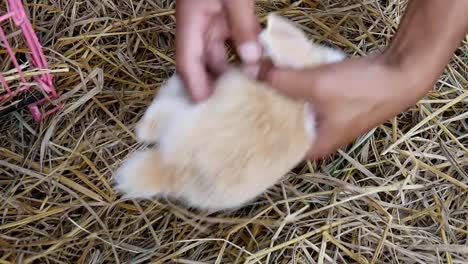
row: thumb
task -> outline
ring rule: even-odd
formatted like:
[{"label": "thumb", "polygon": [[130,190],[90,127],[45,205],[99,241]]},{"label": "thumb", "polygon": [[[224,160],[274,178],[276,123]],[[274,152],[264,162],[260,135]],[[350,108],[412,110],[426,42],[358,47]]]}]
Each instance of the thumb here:
[{"label": "thumb", "polygon": [[258,35],[260,30],[260,26],[255,13],[255,0],[223,0],[229,19],[232,36],[236,50],[242,61],[247,64],[257,64],[262,52],[261,47],[258,41]]},{"label": "thumb", "polygon": [[320,74],[316,70],[312,69],[297,70],[273,68],[267,69],[269,70],[260,71],[260,80],[262,80],[269,84],[272,88],[285,95],[293,99],[312,101],[318,97],[318,92],[320,89]]}]

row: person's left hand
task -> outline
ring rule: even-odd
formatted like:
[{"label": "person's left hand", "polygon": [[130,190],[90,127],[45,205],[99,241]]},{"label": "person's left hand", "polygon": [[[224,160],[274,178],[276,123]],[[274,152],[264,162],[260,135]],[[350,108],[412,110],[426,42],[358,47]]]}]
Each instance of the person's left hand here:
[{"label": "person's left hand", "polygon": [[227,39],[232,40],[236,51],[242,61],[251,74],[255,75],[258,70],[257,62],[261,56],[261,48],[258,42],[257,37],[260,30],[260,26],[254,11],[255,0],[176,0],[176,17],[177,21],[176,38],[176,69],[186,86],[193,100],[197,102],[207,99],[211,93],[213,80],[228,67],[227,53],[224,44]]}]

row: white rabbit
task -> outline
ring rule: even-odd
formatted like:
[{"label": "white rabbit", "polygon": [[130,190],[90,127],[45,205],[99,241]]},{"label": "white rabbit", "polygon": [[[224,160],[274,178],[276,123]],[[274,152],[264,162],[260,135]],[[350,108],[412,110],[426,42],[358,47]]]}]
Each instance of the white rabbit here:
[{"label": "white rabbit", "polygon": [[[222,75],[214,84],[214,92],[210,98],[199,104],[192,104],[179,77],[175,74],[160,89],[156,97],[136,127],[137,136],[141,141],[159,143],[158,148],[141,151],[130,156],[116,173],[117,189],[129,198],[155,198],[159,196],[166,196],[181,199],[189,206],[213,210],[231,209],[241,206],[255,198],[279,181],[281,177],[302,161],[315,140],[315,127],[313,113],[305,102],[295,101],[280,94],[266,84],[252,79],[234,68]],[[260,33],[260,40],[268,56],[276,67],[299,68],[338,61],[345,58],[343,53],[333,49],[311,43],[304,34],[295,24],[275,15],[269,15],[266,28]]]}]

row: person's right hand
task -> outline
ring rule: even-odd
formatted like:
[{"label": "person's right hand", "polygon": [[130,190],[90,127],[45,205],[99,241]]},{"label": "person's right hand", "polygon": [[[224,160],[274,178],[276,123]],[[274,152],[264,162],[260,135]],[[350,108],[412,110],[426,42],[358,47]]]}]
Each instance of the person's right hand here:
[{"label": "person's right hand", "polygon": [[334,152],[339,148],[351,142],[361,135],[403,111],[418,101],[431,87],[439,72],[433,71],[429,74],[419,74],[418,69],[406,69],[399,66],[386,63],[386,55],[380,55],[375,57],[369,57],[347,60],[342,62],[301,70],[271,69],[266,75],[265,80],[279,91],[290,97],[309,102],[315,115],[317,127],[317,137],[307,158],[314,159],[322,158]]},{"label": "person's right hand", "polygon": [[260,27],[254,12],[255,0],[176,0],[176,17],[177,21],[176,38],[176,69],[186,86],[194,101],[198,102],[208,98],[211,93],[213,79],[228,67],[227,53],[224,44],[227,39],[232,40],[236,51],[243,63],[245,68],[250,69],[250,74],[255,76],[258,71],[258,61],[261,56],[261,48],[257,39]]},{"label": "person's right hand", "polygon": [[291,97],[310,102],[317,117],[317,139],[308,157],[313,159],[322,158],[354,140],[359,136],[398,114],[414,104],[432,88],[453,54],[468,31],[468,1],[464,0],[441,1],[437,0],[412,0],[409,4],[396,35],[385,52],[374,56],[346,60],[341,62],[301,70],[271,69],[266,72],[264,79],[280,92]]}]

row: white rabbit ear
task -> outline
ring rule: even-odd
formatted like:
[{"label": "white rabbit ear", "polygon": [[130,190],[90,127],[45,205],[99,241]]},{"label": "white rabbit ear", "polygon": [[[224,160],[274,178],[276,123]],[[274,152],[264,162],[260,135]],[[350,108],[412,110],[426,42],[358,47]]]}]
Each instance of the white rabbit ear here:
[{"label": "white rabbit ear", "polygon": [[309,45],[309,40],[305,34],[296,24],[291,21],[287,19],[274,14],[269,14],[267,18],[267,26],[266,31],[271,35],[277,37],[281,40],[285,38],[295,42],[297,41],[296,45],[297,44],[306,46]]},{"label": "white rabbit ear", "polygon": [[273,14],[269,14],[267,20],[267,27],[261,32],[259,37],[265,51],[267,57],[271,59],[274,65],[279,67],[300,68],[305,66],[311,60],[310,58],[313,54],[311,51],[311,43],[299,27],[292,22],[286,19]]},{"label": "white rabbit ear", "polygon": [[296,68],[303,68],[308,66],[312,66],[324,63],[335,62],[344,58],[344,54],[339,51],[313,43],[299,27],[294,23],[286,19],[270,13],[267,18],[267,27],[261,32],[259,37],[265,51],[265,55],[271,59],[274,65],[278,67]]},{"label": "white rabbit ear", "polygon": [[346,58],[346,54],[343,52],[339,50],[328,47],[322,46],[320,46],[322,55],[324,57],[325,63],[332,63],[344,60]]}]

